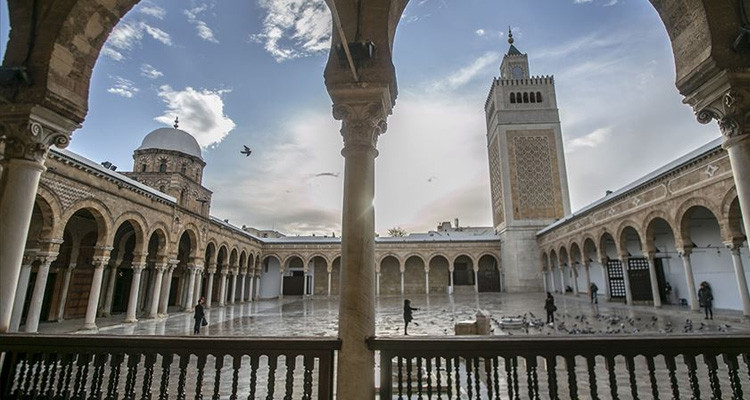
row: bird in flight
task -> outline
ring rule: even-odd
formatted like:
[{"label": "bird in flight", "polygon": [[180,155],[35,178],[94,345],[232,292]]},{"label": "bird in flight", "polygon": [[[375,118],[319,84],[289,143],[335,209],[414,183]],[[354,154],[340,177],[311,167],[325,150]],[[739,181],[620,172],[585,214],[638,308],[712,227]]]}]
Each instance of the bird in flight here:
[{"label": "bird in flight", "polygon": [[252,151],[248,146],[244,145],[243,144],[244,150],[241,150],[240,153],[245,155],[246,157],[250,155],[251,155]]}]

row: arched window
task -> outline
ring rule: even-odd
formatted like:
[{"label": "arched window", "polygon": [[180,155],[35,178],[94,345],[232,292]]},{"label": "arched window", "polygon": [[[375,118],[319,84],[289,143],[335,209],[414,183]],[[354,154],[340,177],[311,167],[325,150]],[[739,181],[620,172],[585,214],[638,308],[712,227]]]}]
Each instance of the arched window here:
[{"label": "arched window", "polygon": [[535,97],[533,92],[531,93],[530,94],[530,101],[531,103],[535,103],[536,102]]},{"label": "arched window", "polygon": [[516,98],[515,93],[510,93],[510,103],[516,103]]},{"label": "arched window", "polygon": [[141,167],[141,172],[146,172],[147,166],[147,164],[143,163]]},{"label": "arched window", "polygon": [[523,95],[523,103],[529,103],[529,99],[528,92],[524,92]]},{"label": "arched window", "polygon": [[181,172],[182,174],[186,174],[187,167],[185,167],[187,166],[183,164],[181,167]]},{"label": "arched window", "polygon": [[542,96],[541,92],[536,92],[536,101],[537,103],[541,103],[542,101]]},{"label": "arched window", "polygon": [[516,102],[518,103],[522,103],[522,94],[519,92],[517,92],[516,95]]},{"label": "arched window", "polygon": [[159,187],[159,191],[163,193],[164,191],[165,193],[165,187],[166,186],[162,185]]}]

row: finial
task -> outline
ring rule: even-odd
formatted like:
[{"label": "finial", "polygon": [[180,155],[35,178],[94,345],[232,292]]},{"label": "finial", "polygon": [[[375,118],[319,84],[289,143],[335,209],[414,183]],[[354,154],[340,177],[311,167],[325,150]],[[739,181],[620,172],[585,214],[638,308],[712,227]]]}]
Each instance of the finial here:
[{"label": "finial", "polygon": [[175,119],[174,126],[173,124],[174,129],[177,129],[178,128],[179,120],[177,116]]},{"label": "finial", "polygon": [[511,28],[509,25],[508,34],[508,43],[513,45],[514,41]]}]

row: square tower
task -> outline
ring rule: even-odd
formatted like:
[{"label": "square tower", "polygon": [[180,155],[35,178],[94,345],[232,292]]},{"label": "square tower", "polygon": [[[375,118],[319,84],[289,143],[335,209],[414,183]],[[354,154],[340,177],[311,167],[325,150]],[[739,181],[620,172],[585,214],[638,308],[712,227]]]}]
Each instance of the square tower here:
[{"label": "square tower", "polygon": [[485,106],[492,207],[494,228],[502,238],[502,265],[507,291],[541,290],[541,264],[535,235],[537,231],[570,213],[570,203],[559,115],[556,102],[553,76],[530,76],[528,58],[513,45],[512,33],[508,33],[510,47],[500,66],[500,77],[494,79]]}]

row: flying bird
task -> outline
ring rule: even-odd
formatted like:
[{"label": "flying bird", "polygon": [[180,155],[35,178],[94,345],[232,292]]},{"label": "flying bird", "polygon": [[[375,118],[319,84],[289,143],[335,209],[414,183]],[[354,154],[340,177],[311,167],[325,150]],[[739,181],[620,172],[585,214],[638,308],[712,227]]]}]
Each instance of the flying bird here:
[{"label": "flying bird", "polygon": [[243,144],[244,150],[241,150],[240,153],[245,155],[246,157],[250,155],[251,155],[252,151],[248,146],[244,145]]},{"label": "flying bird", "polygon": [[427,180],[427,182],[434,182],[432,181],[438,178],[435,176],[430,176]]},{"label": "flying bird", "polygon": [[321,177],[328,176],[337,178],[341,174],[338,172],[334,173],[330,172],[324,172],[316,174],[315,173],[314,177]]}]

